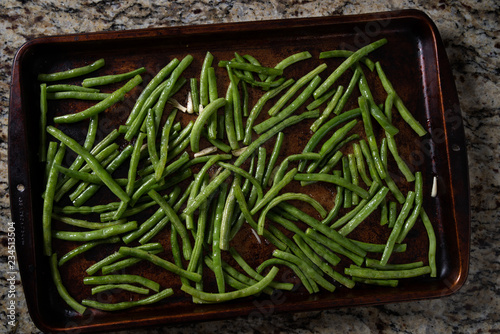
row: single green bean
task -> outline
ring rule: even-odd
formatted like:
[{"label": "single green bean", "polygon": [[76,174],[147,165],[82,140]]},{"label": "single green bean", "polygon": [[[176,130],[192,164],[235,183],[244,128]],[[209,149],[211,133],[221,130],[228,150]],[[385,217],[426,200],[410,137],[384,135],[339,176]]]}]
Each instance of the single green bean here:
[{"label": "single green bean", "polygon": [[109,290],[118,289],[122,290],[136,293],[141,294],[149,294],[149,290],[144,288],[139,287],[129,284],[108,284],[104,285],[101,285],[94,287],[90,290],[92,295],[107,291]]},{"label": "single green bean", "polygon": [[48,176],[44,196],[42,219],[44,247],[44,254],[49,257],[52,253],[52,217],[52,213],[54,202],[54,196],[56,188],[57,183],[58,171],[54,166],[61,163],[64,157],[66,149],[66,145],[63,143],[61,143],[58,150],[56,154],[51,168]]},{"label": "single green bean", "polygon": [[415,180],[415,202],[413,210],[411,214],[406,221],[403,226],[400,234],[397,239],[396,243],[402,243],[406,236],[413,227],[420,213],[422,207],[423,201],[423,184],[422,175],[420,171],[415,174],[416,179]]},{"label": "single green bean", "polygon": [[[324,51],[320,53],[319,58],[320,59],[335,58],[339,57],[346,58],[350,56],[354,53],[353,51],[345,50],[334,50],[330,51]],[[359,60],[359,61],[365,64],[370,70],[370,71],[374,71],[375,65],[368,57],[364,57]]]},{"label": "single green bean", "polygon": [[269,160],[268,163],[266,171],[263,178],[262,185],[264,187],[266,187],[269,183],[269,181],[277,160],[281,151],[281,149],[283,142],[284,136],[283,132],[279,132],[276,138],[275,144]]},{"label": "single green bean", "polygon": [[58,266],[61,266],[71,259],[78,255],[83,253],[91,249],[100,244],[106,244],[116,243],[120,242],[120,238],[116,236],[107,239],[94,241],[89,242],[75,248],[68,252],[60,258],[58,262]]},{"label": "single green bean", "polygon": [[58,293],[65,302],[73,309],[77,312],[81,314],[85,313],[86,307],[77,302],[69,293],[63,283],[58,268],[57,254],[53,253],[50,257],[50,268],[51,276]]},{"label": "single green bean", "polygon": [[47,159],[46,131],[47,121],[47,114],[48,110],[47,97],[47,86],[45,82],[40,85],[40,132],[39,155],[39,160],[44,163]]},{"label": "single green bean", "polygon": [[419,267],[419,268],[403,270],[379,270],[364,268],[346,268],[345,271],[346,274],[363,278],[384,279],[396,279],[416,277],[423,275],[428,274],[432,271],[429,266]]},{"label": "single green bean", "polygon": [[213,59],[213,55],[209,52],[207,50],[202,66],[200,76],[200,103],[204,106],[208,105],[209,101],[208,76],[208,68],[212,66]]},{"label": "single green bean", "polygon": [[369,198],[369,193],[364,189],[351,183],[346,181],[344,178],[338,177],[334,175],[321,174],[317,173],[312,173],[310,174],[296,174],[294,179],[298,181],[319,181],[336,184],[341,186],[354,192],[363,198]]},{"label": "single green bean", "polygon": [[[358,241],[359,240],[348,239],[351,241],[367,252],[378,253],[383,253],[384,250],[386,245],[384,244],[376,244]],[[396,244],[394,247],[393,252],[405,252],[408,245],[404,244]]]},{"label": "single green bean", "polygon": [[64,240],[75,241],[88,241],[104,239],[120,234],[128,232],[137,228],[137,221],[131,221],[121,225],[116,225],[110,226],[97,230],[87,231],[83,232],[63,231],[53,231],[52,234],[53,238]]},{"label": "single green bean", "polygon": [[82,300],[82,304],[97,309],[107,311],[117,311],[126,309],[134,307],[147,305],[155,303],[167,297],[171,296],[174,292],[171,288],[167,288],[155,294],[143,299],[134,301],[128,301],[116,303],[104,303],[93,300],[86,299]]},{"label": "single green bean", "polygon": [[420,211],[420,216],[422,220],[429,238],[429,246],[428,257],[429,265],[431,269],[430,276],[435,277],[437,276],[436,259],[436,239],[434,230],[431,222],[428,216],[423,208]]},{"label": "single green bean", "polygon": [[278,267],[273,267],[265,277],[257,283],[253,285],[246,288],[230,292],[222,293],[211,293],[203,292],[189,286],[185,285],[181,285],[181,290],[204,301],[211,302],[222,302],[235,299],[242,298],[259,293],[273,281],[278,272]]},{"label": "single green bean", "polygon": [[85,100],[96,101],[100,101],[104,100],[109,97],[110,97],[111,93],[97,93],[91,92],[69,91],[65,91],[63,92],[59,92],[49,93],[48,92],[46,96],[47,100],[51,100],[72,99]]},{"label": "single green bean", "polygon": [[68,70],[54,73],[46,74],[38,74],[37,79],[40,81],[49,82],[69,79],[87,74],[97,70],[105,65],[104,59],[100,59],[89,65]]},{"label": "single green bean", "polygon": [[412,269],[424,266],[422,261],[413,262],[411,263],[397,264],[391,264],[381,265],[380,261],[374,259],[368,258],[366,258],[365,261],[367,267],[370,268],[382,270],[393,270]]},{"label": "single green bean", "polygon": [[[321,223],[326,225],[331,223],[337,216],[340,211],[341,207],[343,207],[343,202],[344,198],[343,191],[344,193],[344,188],[339,185],[337,185],[336,189],[336,193],[333,207],[332,208],[328,214],[321,222]],[[334,176],[339,177],[341,176],[341,171],[336,170],[338,171],[334,171]]]},{"label": "single green bean", "polygon": [[358,84],[361,73],[361,69],[358,69],[356,66],[356,69],[351,79],[345,92],[340,99],[335,108],[334,113],[337,115],[341,114],[342,111],[355,88]]},{"label": "single green bean", "polygon": [[87,88],[97,86],[110,84],[119,82],[130,79],[137,75],[144,73],[147,70],[143,67],[142,67],[135,70],[120,74],[110,75],[97,77],[87,78],[82,81],[82,86]]},{"label": "single green bean", "polygon": [[82,87],[82,86],[63,84],[56,84],[48,86],[47,87],[47,93],[51,92],[72,91],[88,92],[92,93],[98,93],[100,89]]},{"label": "single green bean", "polygon": [[97,285],[106,284],[123,283],[127,284],[130,283],[134,283],[142,285],[158,293],[160,287],[159,283],[153,281],[144,277],[138,275],[126,274],[120,274],[118,275],[94,276],[88,276],[83,278],[83,283],[86,285]]}]

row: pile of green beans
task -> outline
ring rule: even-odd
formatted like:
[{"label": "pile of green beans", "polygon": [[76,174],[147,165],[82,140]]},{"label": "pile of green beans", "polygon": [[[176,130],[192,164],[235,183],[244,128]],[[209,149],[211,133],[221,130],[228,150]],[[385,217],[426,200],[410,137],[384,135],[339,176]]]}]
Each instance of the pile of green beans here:
[{"label": "pile of green beans", "polygon": [[[193,56],[172,60],[143,85],[142,75],[150,69],[143,67],[117,74],[88,76],[106,68],[104,58],[83,67],[37,76],[40,83],[40,161],[44,166],[46,188],[43,194],[43,251],[50,259],[53,280],[61,297],[79,314],[88,307],[113,311],[159,302],[172,294],[188,294],[194,303],[213,303],[272,293],[273,289],[294,290],[301,287],[313,294],[323,289],[332,292],[339,287],[352,289],[357,284],[395,287],[400,279],[429,274],[436,278],[436,240],[432,224],[424,209],[422,173],[410,169],[398,151],[398,126],[412,128],[419,137],[427,133],[411,114],[383,71],[381,63],[370,60],[370,54],[388,42],[382,39],[355,51],[335,50],[322,52],[317,60],[308,51],[291,55],[270,67],[251,56],[235,53],[233,59],[218,59],[208,51],[195,77],[185,78],[192,68]],[[91,248],[103,256],[86,270],[82,285],[94,285],[87,298],[78,303],[70,294],[59,274]],[[406,250],[407,235],[420,221],[429,237],[427,259],[407,264],[390,261]],[[141,89],[125,123],[102,139],[96,136],[99,118],[113,116],[106,113],[113,105],[128,101]],[[273,250],[271,258],[258,262],[242,255],[238,235],[250,231],[257,244],[268,244]],[[88,109],[56,116],[51,107],[62,99],[83,99],[99,101]],[[164,270],[182,283],[178,291],[148,278],[148,272],[135,273],[139,261],[153,272]],[[375,219],[374,234],[387,229],[389,237],[377,244],[363,242],[363,236],[355,233],[360,224],[371,224]],[[134,302],[101,303],[91,297],[110,290],[139,295]],[[308,142],[299,152],[288,151],[289,138],[301,128],[307,128]],[[319,61],[313,70],[299,77],[290,77],[289,70],[312,61]],[[377,80],[387,93],[386,100],[378,101],[370,89],[371,80]],[[88,125],[85,139],[69,137],[67,129]],[[397,183],[388,162],[389,151],[405,181]],[[277,280],[279,271],[288,267],[295,275],[294,283]],[[57,251],[62,243],[71,243],[72,250],[58,258]],[[102,92],[95,88],[125,82],[116,91]],[[332,198],[315,197],[317,187],[328,190]],[[351,72],[346,88],[335,83]],[[211,291],[203,287],[208,280],[216,281],[216,289]],[[69,164],[65,158],[70,150],[78,157]],[[321,60],[344,58],[337,68],[329,68],[336,60]],[[239,267],[232,267],[225,258],[232,257]],[[46,85],[60,80],[74,80],[70,83]],[[356,108],[345,111],[347,103],[356,104]],[[226,93],[218,95],[220,87],[225,87]],[[393,115],[393,105],[400,115]],[[365,75],[366,68],[374,74]]]}]

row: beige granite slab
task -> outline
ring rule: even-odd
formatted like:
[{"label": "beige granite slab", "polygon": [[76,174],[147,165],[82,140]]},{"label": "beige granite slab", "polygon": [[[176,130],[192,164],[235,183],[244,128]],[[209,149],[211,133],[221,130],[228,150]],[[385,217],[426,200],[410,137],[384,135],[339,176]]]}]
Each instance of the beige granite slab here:
[{"label": "beige granite slab", "polygon": [[[370,333],[500,333],[500,223],[500,79],[500,25],[500,4],[497,0],[439,1],[322,1],[299,0],[295,1],[217,1],[213,0],[187,1],[130,1],[72,0],[66,1],[44,0],[27,1],[1,0],[0,5],[0,235],[3,246],[7,245],[6,233],[10,217],[7,178],[7,130],[10,72],[15,51],[28,39],[47,35],[181,25],[335,15],[342,15],[410,8],[422,9],[434,20],[443,38],[456,81],[464,119],[469,159],[472,219],[471,261],[469,279],[459,292],[449,297],[433,300],[393,304],[383,306],[347,308],[317,312],[271,315],[256,321],[243,318],[146,330],[127,331],[127,333]],[[16,283],[16,314],[15,326],[9,325],[6,320],[9,283],[5,275],[0,275],[0,333],[38,333],[27,312],[18,276]],[[7,273],[7,248],[0,249],[0,273]]]}]

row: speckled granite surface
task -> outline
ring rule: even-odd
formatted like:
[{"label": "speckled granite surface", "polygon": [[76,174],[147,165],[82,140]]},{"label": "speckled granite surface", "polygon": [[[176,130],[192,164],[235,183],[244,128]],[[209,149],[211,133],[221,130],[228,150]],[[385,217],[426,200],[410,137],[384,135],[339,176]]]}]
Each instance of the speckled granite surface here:
[{"label": "speckled granite surface", "polygon": [[[44,0],[26,1],[2,0],[0,4],[0,127],[0,240],[0,273],[8,272],[7,230],[10,219],[7,177],[7,130],[10,72],[15,51],[26,41],[37,36],[83,32],[208,23],[350,14],[408,8],[422,9],[434,20],[443,38],[456,81],[463,114],[469,159],[472,215],[472,238],[469,280],[459,292],[449,297],[432,300],[373,307],[346,308],[319,312],[273,315],[261,323],[239,319],[137,331],[133,333],[324,333],[367,333],[371,332],[394,333],[500,333],[500,264],[499,260],[500,240],[500,209],[500,131],[500,46],[499,33],[500,2],[492,0],[440,1],[408,1],[392,0],[384,3],[359,1],[276,1],[211,1],[103,1],[99,0],[65,1]],[[39,333],[31,322],[24,303],[24,297],[18,276],[16,283],[16,325],[11,327],[6,320],[9,285],[7,274],[1,274],[0,279],[0,332],[17,333]]]}]

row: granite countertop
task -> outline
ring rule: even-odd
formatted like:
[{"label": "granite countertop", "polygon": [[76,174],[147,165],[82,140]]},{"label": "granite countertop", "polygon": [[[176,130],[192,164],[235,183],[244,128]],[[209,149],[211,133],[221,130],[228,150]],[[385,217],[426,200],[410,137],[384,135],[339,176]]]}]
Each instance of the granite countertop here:
[{"label": "granite countertop", "polygon": [[[10,218],[7,176],[7,134],[10,74],[13,58],[17,49],[28,40],[41,36],[72,33],[225,22],[352,14],[410,8],[419,9],[428,14],[436,24],[442,36],[455,78],[464,121],[469,163],[471,196],[472,232],[469,277],[463,288],[451,296],[437,299],[369,307],[356,307],[304,313],[272,315],[260,322],[253,322],[243,318],[136,331],[126,333],[214,333],[365,333],[372,332],[395,333],[455,333],[500,332],[500,264],[498,260],[500,245],[499,231],[500,179],[499,169],[500,161],[500,47],[499,32],[500,3],[494,0],[428,1],[394,0],[383,3],[359,1],[315,1],[304,0],[284,1],[272,0],[240,1],[234,0],[222,1],[202,0],[180,1],[138,1],[70,0],[62,2],[51,0],[2,0],[0,4],[0,140],[0,236],[3,246],[7,246],[7,231]],[[17,333],[38,333],[27,312],[20,279],[16,276],[16,325],[11,327],[6,320],[9,283],[3,273],[0,277],[0,332]],[[7,272],[8,247],[0,247],[0,272]]]}]

